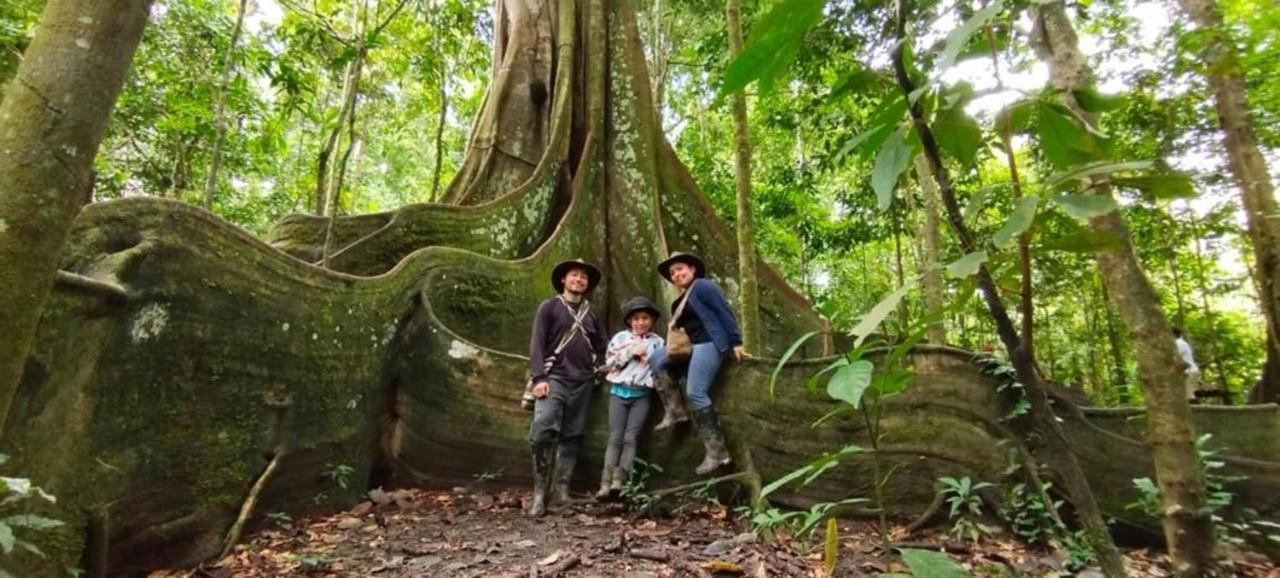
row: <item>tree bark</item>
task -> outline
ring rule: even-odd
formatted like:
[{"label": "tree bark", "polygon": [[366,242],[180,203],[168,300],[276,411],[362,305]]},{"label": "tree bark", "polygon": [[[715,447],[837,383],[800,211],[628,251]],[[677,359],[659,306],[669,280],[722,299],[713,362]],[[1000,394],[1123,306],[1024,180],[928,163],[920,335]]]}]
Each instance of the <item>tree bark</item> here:
[{"label": "tree bark", "polygon": [[4,422],[21,378],[43,303],[50,291],[71,223],[85,200],[85,191],[91,186],[93,162],[145,25],[151,3],[146,0],[50,0],[41,14],[37,31],[0,105],[0,204],[0,336],[0,403],[0,426]]},{"label": "tree bark", "polygon": [[240,0],[236,19],[224,58],[223,68],[217,91],[217,98],[215,108],[215,137],[211,154],[210,164],[205,183],[203,207],[207,210],[211,210],[217,186],[217,177],[222,163],[222,150],[225,142],[227,130],[226,108],[227,90],[235,69],[235,53],[242,31],[248,0]]},{"label": "tree bark", "polygon": [[[1194,446],[1195,433],[1191,423],[1190,407],[1185,396],[1185,366],[1178,355],[1171,336],[1171,328],[1161,308],[1159,298],[1138,261],[1127,225],[1118,211],[1091,218],[1090,225],[1093,231],[1121,240],[1119,248],[1095,254],[1100,272],[1135,346],[1139,370],[1139,384],[1145,395],[1149,418],[1148,440],[1152,447],[1156,476],[1161,491],[1164,531],[1175,570],[1179,576],[1201,576],[1212,569],[1215,552],[1215,536],[1211,518],[1205,507],[1205,487]],[[1062,98],[1085,123],[1094,123],[1093,115],[1079,106],[1071,91],[1092,86],[1092,75],[1079,48],[1076,34],[1062,2],[1057,0],[1032,7],[1035,20],[1032,44],[1042,60],[1049,64],[1052,85],[1062,90]],[[1110,196],[1110,186],[1103,181],[1092,184],[1092,194]]]},{"label": "tree bark", "polygon": [[[923,202],[923,217],[919,231],[922,251],[922,265],[925,269],[922,280],[925,310],[929,315],[941,310],[944,306],[944,287],[942,271],[934,267],[940,262],[941,249],[940,238],[940,224],[938,212],[938,195],[935,182],[927,159],[923,156],[918,155],[914,162]],[[946,327],[943,319],[939,318],[929,324],[927,330],[928,341],[938,344],[947,344]]]},{"label": "tree bark", "polygon": [[[434,139],[434,161],[431,191],[429,201],[433,202],[439,199],[444,153],[444,134],[447,118],[449,105],[447,83],[449,74],[447,63],[442,62],[441,67],[439,99],[440,97],[440,110],[438,116]],[[439,58],[444,58],[442,53]]]},{"label": "tree bark", "polygon": [[[1254,251],[1254,266],[1260,306],[1267,324],[1267,368],[1280,366],[1280,225],[1274,188],[1249,115],[1246,83],[1241,63],[1224,24],[1222,15],[1215,0],[1179,0],[1180,6],[1197,26],[1210,32],[1200,55],[1204,68],[1204,73],[1213,92],[1230,168],[1239,187],[1249,235]],[[1266,371],[1255,397],[1260,402],[1280,402],[1280,372]]]},{"label": "tree bark", "polygon": [[[750,129],[747,115],[746,94],[740,91],[730,96],[734,128],[735,179],[737,220],[736,224],[739,268],[739,303],[742,338],[744,347],[749,351],[759,351],[760,338],[757,271],[753,232]],[[726,20],[728,28],[730,60],[742,52],[741,0],[726,0]]]}]

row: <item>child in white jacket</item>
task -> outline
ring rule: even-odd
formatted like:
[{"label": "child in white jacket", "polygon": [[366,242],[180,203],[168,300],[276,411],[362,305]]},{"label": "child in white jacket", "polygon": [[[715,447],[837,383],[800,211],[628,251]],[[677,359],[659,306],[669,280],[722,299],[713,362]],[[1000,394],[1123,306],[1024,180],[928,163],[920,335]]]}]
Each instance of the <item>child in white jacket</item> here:
[{"label": "child in white jacket", "polygon": [[664,339],[651,331],[660,315],[658,310],[648,299],[637,297],[630,300],[624,310],[624,322],[629,328],[614,334],[607,347],[605,367],[609,372],[606,379],[610,386],[609,419],[610,434],[605,457],[600,488],[596,495],[597,499],[606,499],[620,492],[634,461],[638,437],[649,412],[651,392],[654,386],[654,378],[649,365],[649,357],[664,346]]}]

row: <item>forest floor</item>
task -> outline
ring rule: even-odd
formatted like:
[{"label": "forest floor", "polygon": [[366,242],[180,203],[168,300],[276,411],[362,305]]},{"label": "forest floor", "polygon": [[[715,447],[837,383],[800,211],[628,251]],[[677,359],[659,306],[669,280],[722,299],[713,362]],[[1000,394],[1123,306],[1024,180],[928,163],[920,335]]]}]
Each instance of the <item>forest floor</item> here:
[{"label": "forest floor", "polygon": [[[482,577],[621,576],[635,577],[716,576],[774,577],[779,576],[823,577],[824,531],[820,527],[810,542],[781,534],[766,545],[729,512],[712,502],[687,503],[652,517],[633,517],[621,503],[599,503],[584,498],[535,520],[522,514],[530,493],[476,487],[441,491],[405,490],[371,493],[371,499],[339,514],[294,521],[280,516],[225,558],[192,570],[154,572],[151,578],[204,577],[219,578],[311,575],[325,577]],[[834,576],[872,576],[909,571],[900,554],[901,547],[942,551],[976,576],[1065,576],[1065,553],[1031,548],[1004,535],[986,536],[977,544],[955,541],[942,529],[922,530],[906,539],[903,526],[895,526],[887,541],[880,538],[874,521],[842,521],[839,525],[838,556]],[[1125,553],[1132,576],[1170,576],[1168,561],[1160,553],[1134,549]],[[1244,553],[1232,556],[1230,576],[1280,576],[1280,570],[1260,555]],[[1102,576],[1087,570],[1078,576]]]}]

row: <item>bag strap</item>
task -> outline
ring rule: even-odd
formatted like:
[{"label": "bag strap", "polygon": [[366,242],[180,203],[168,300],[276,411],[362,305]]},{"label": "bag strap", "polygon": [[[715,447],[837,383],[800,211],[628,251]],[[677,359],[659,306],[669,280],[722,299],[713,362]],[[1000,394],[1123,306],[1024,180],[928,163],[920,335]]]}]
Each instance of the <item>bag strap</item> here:
[{"label": "bag strap", "polygon": [[677,307],[669,324],[669,327],[675,327],[678,320],[681,316],[692,294],[693,288],[691,285],[685,292],[683,298]]},{"label": "bag strap", "polygon": [[585,298],[581,303],[578,311],[574,311],[562,297],[557,297],[567,310],[568,309],[573,320],[572,324],[562,335],[559,343],[551,355],[556,356],[560,355],[564,349],[576,336],[580,332],[585,333],[585,328],[582,323],[583,319],[590,312],[589,303]]}]

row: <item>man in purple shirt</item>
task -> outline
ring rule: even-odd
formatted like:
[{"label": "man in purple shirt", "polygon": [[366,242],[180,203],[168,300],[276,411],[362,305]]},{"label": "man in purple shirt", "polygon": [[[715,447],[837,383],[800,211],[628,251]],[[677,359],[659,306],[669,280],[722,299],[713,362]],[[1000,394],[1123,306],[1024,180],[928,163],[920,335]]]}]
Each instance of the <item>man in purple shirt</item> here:
[{"label": "man in purple shirt", "polygon": [[553,497],[559,503],[569,502],[568,485],[576,462],[595,379],[597,359],[603,357],[608,341],[605,327],[584,296],[600,282],[601,274],[597,268],[579,259],[560,263],[552,270],[551,281],[558,294],[542,302],[535,315],[530,344],[530,373],[534,386],[532,392],[536,399],[529,437],[533,458],[535,484],[533,502],[528,512],[530,516],[541,516],[546,510],[548,493],[552,487],[553,465],[558,445],[559,461]]}]

